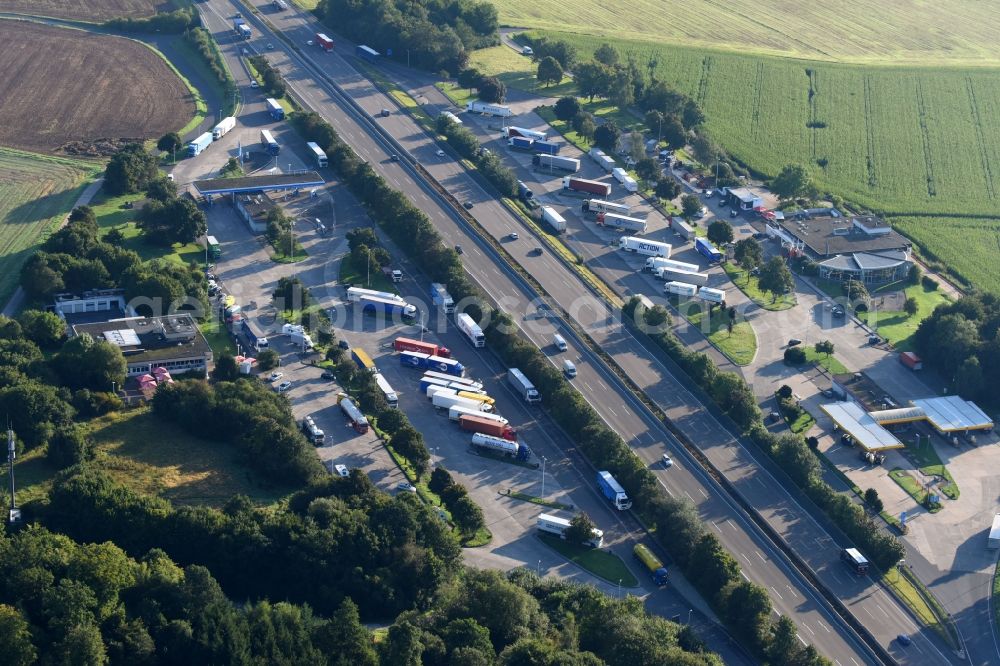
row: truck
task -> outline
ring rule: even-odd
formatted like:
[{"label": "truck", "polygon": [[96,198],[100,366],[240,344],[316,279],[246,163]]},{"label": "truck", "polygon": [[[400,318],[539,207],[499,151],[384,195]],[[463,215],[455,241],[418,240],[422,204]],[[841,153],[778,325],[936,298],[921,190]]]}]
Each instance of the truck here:
[{"label": "truck", "polygon": [[592,159],[596,161],[601,157],[606,155],[603,150],[595,146],[593,146],[588,153]]},{"label": "truck", "polygon": [[189,143],[187,147],[189,156],[193,157],[198,155],[206,149],[213,142],[212,134],[209,132],[205,132]]},{"label": "truck", "polygon": [[211,259],[219,259],[222,253],[220,244],[216,237],[209,235],[206,238],[206,247],[208,255]]},{"label": "truck", "polygon": [[537,404],[541,402],[540,394],[529,379],[517,368],[510,368],[508,371],[508,383],[515,388],[524,401],[529,404]]},{"label": "truck", "polygon": [[239,16],[233,19],[233,28],[234,34],[239,36],[241,33],[240,26],[245,24],[245,20]]},{"label": "truck", "polygon": [[451,384],[459,384],[477,390],[481,390],[485,387],[482,383],[470,378],[450,374],[433,370],[426,370],[422,378],[433,379],[445,379]]},{"label": "truck", "polygon": [[282,333],[288,335],[292,343],[304,349],[312,349],[314,344],[309,335],[305,330],[303,326],[285,323],[282,327]]},{"label": "truck", "polygon": [[368,420],[360,410],[346,394],[340,393],[338,396],[338,402],[343,412],[350,422],[352,427],[359,433],[363,434],[368,432],[369,426]]},{"label": "truck", "polygon": [[377,63],[381,56],[379,52],[365,45],[357,45],[355,51],[355,55],[358,57],[371,63]]},{"label": "truck", "polygon": [[363,313],[378,314],[383,314],[391,316],[398,315],[407,320],[415,319],[417,315],[416,307],[408,303],[394,299],[390,299],[374,296],[364,295],[357,302]]},{"label": "truck", "polygon": [[397,337],[394,341],[394,350],[398,352],[405,351],[413,351],[425,353],[432,356],[438,356],[444,358],[450,358],[451,354],[448,348],[436,344],[403,337]]},{"label": "truck", "polygon": [[698,286],[689,283],[672,281],[665,284],[665,293],[671,294],[686,298],[692,298],[696,296],[698,292]]},{"label": "truck", "polygon": [[358,287],[349,287],[346,292],[347,300],[354,303],[359,302],[363,297],[368,296],[397,301],[405,304],[405,300],[397,294]]},{"label": "truck", "polygon": [[662,563],[648,547],[643,544],[636,544],[633,549],[634,556],[650,574],[655,585],[661,587],[667,584],[668,573],[666,568]]},{"label": "truck", "polygon": [[243,23],[238,26],[237,33],[240,38],[244,40],[251,40],[253,35],[251,27],[247,23]]},{"label": "truck", "polygon": [[708,274],[662,267],[654,270],[653,272],[656,277],[665,281],[676,281],[702,286],[708,283]]},{"label": "truck", "polygon": [[334,49],[334,41],[330,37],[323,33],[316,33],[315,38],[316,44],[326,52],[332,52]]},{"label": "truck", "polygon": [[466,392],[485,395],[485,391],[477,385],[467,385],[453,380],[456,378],[442,379],[426,376],[421,378],[420,385],[420,391],[429,397],[432,395],[432,389],[449,389],[455,392]]},{"label": "truck", "polygon": [[241,328],[245,335],[248,339],[252,347],[259,351],[268,347],[268,340],[259,325],[253,322],[248,317],[241,320]]},{"label": "truck", "polygon": [[644,270],[652,272],[660,268],[666,268],[690,272],[699,272],[699,265],[664,258],[656,257],[651,257],[645,261]]},{"label": "truck", "polygon": [[546,222],[557,232],[561,232],[565,231],[567,227],[565,219],[553,208],[549,206],[541,206],[541,219]]},{"label": "truck", "polygon": [[503,117],[509,117],[513,114],[511,108],[505,105],[489,103],[477,100],[467,104],[466,109],[470,112]]},{"label": "truck", "polygon": [[900,363],[912,370],[917,371],[922,369],[922,359],[916,354],[912,352],[902,352],[899,356]]},{"label": "truck", "polygon": [[324,150],[315,142],[307,142],[307,147],[318,167],[322,168],[328,166],[328,157]]},{"label": "truck", "polygon": [[629,175],[625,169],[621,168],[613,168],[612,173],[613,177],[621,183],[628,192],[636,192],[638,188],[635,180]]},{"label": "truck", "polygon": [[621,486],[609,471],[599,471],[597,474],[597,484],[602,494],[613,503],[616,508],[621,511],[629,509],[632,503]]},{"label": "truck", "polygon": [[288,9],[288,5],[286,0],[273,0],[273,5],[275,9],[279,11],[283,11]]},{"label": "truck", "polygon": [[464,374],[464,366],[456,360],[439,357],[419,352],[404,351],[400,353],[400,364],[410,367],[434,370],[461,378]]},{"label": "truck", "polygon": [[533,193],[527,185],[522,181],[518,181],[518,190],[519,198],[526,202],[533,198]]},{"label": "truck", "polygon": [[611,192],[611,184],[569,176],[564,176],[562,186],[563,190],[567,190],[592,194],[605,197],[610,196]]},{"label": "truck", "polygon": [[236,127],[236,117],[226,117],[213,128],[212,133],[213,140],[217,140],[219,139],[230,131]]},{"label": "truck", "polygon": [[492,411],[492,406],[487,403],[470,398],[442,392],[437,392],[432,396],[431,401],[434,407],[440,409],[448,409],[454,406],[462,406],[467,408],[484,412]]},{"label": "truck", "polygon": [[715,303],[725,305],[725,293],[723,290],[705,287],[702,287],[699,291],[697,295],[700,300],[711,303]]},{"label": "truck", "polygon": [[465,313],[460,313],[455,316],[455,321],[458,328],[469,340],[475,348],[481,348],[485,346],[485,337],[481,328],[472,318],[471,316]]},{"label": "truck", "polygon": [[583,202],[581,208],[583,212],[597,214],[603,212],[609,212],[629,216],[631,212],[631,206],[626,204],[613,202],[597,199],[591,199]]},{"label": "truck", "polygon": [[446,385],[428,384],[424,392],[428,399],[432,400],[434,396],[439,394],[453,396],[458,396],[458,389],[450,387]]},{"label": "truck", "polygon": [[449,408],[449,419],[453,421],[458,421],[464,415],[471,415],[478,416],[482,418],[496,421],[505,425],[510,424],[507,419],[497,414],[491,413],[485,413],[481,412],[477,409],[457,405]]},{"label": "truck", "polygon": [[646,220],[638,218],[607,212],[599,212],[596,221],[599,226],[610,227],[636,233],[644,233],[646,230]]},{"label": "truck", "polygon": [[261,146],[269,155],[276,156],[280,153],[280,146],[274,138],[271,132],[265,129],[260,131],[260,142]]},{"label": "truck", "polygon": [[516,441],[516,431],[508,425],[503,423],[476,415],[461,414],[458,419],[459,427],[463,430],[471,432],[475,432],[505,439],[511,441]]},{"label": "truck", "polygon": [[454,114],[448,111],[443,111],[440,115],[444,116],[453,122],[458,125],[462,125],[463,121]]},{"label": "truck", "polygon": [[521,137],[543,142],[546,138],[546,134],[542,132],[514,126],[509,126],[502,129],[502,137],[507,138]]},{"label": "truck", "polygon": [[387,404],[391,407],[396,408],[398,405],[398,396],[386,379],[381,373],[375,372],[374,377],[376,383],[386,400]]},{"label": "truck", "polygon": [[988,536],[987,549],[993,550],[1000,549],[1000,513],[994,514],[994,516]]},{"label": "truck", "polygon": [[492,407],[495,406],[495,399],[480,391],[470,391],[459,389],[456,394],[460,397],[464,397],[476,401],[484,402]]},{"label": "truck", "polygon": [[374,374],[378,372],[377,368],[374,362],[368,354],[364,350],[354,346],[351,350],[351,358],[364,373]]},{"label": "truck", "polygon": [[539,153],[553,156],[558,154],[561,149],[561,144],[545,140],[535,140],[533,147]]},{"label": "truck", "polygon": [[695,247],[697,251],[712,262],[718,262],[723,259],[723,255],[711,242],[704,238],[695,238]]},{"label": "truck", "polygon": [[443,310],[447,314],[451,314],[455,312],[455,305],[453,300],[446,288],[444,284],[438,283],[432,283],[430,286],[430,296],[432,303]]},{"label": "truck", "polygon": [[619,248],[626,251],[654,257],[669,259],[672,249],[672,245],[665,243],[645,240],[637,237],[625,236],[619,240]]},{"label": "truck", "polygon": [[534,139],[518,136],[508,139],[508,146],[513,149],[518,150],[531,151],[536,142]]},{"label": "truck", "polygon": [[696,237],[696,233],[692,227],[680,217],[672,217],[670,220],[670,226],[676,234],[687,240],[691,240]]},{"label": "truck", "polygon": [[266,107],[270,116],[277,121],[283,120],[285,116],[283,107],[281,105],[275,98],[267,98],[265,101]]},{"label": "truck", "polygon": [[[551,514],[542,513],[537,520],[537,528],[541,531],[556,535],[563,539],[566,538],[565,533],[571,525],[571,521]],[[601,548],[603,545],[603,531],[593,528],[591,537],[585,544],[593,548]]]},{"label": "truck", "polygon": [[473,433],[471,440],[471,445],[477,449],[490,451],[502,454],[508,457],[512,457],[522,461],[528,460],[531,454],[530,449],[526,446],[518,442],[509,440],[480,433]]},{"label": "truck", "polygon": [[322,445],[325,441],[325,432],[317,426],[311,416],[306,416],[301,423],[301,428],[303,432],[315,446]]},{"label": "truck", "polygon": [[579,159],[546,154],[536,154],[532,159],[533,164],[538,167],[549,169],[558,169],[575,173],[580,170],[581,164]]}]

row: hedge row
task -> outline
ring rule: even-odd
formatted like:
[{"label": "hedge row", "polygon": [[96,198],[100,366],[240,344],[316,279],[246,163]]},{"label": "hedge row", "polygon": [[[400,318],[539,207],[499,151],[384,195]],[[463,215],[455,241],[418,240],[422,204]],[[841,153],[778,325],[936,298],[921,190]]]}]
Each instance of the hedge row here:
[{"label": "hedge row", "polygon": [[156,33],[179,34],[191,27],[199,24],[200,20],[196,11],[192,8],[183,8],[171,12],[159,13],[151,17],[142,19],[122,18],[111,19],[103,24],[107,29],[136,33]]},{"label": "hedge row", "polygon": [[224,92],[223,105],[231,105],[233,92],[237,87],[234,79],[226,66],[222,55],[210,32],[200,27],[195,27],[183,33],[185,40],[198,52],[217,81],[222,85]]}]

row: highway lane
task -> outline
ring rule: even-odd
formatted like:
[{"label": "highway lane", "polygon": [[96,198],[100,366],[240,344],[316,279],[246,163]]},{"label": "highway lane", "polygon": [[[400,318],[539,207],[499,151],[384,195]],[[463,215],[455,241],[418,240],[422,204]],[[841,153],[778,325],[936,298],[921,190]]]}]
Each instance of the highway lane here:
[{"label": "highway lane", "polygon": [[[744,566],[748,577],[772,591],[777,609],[797,620],[803,638],[842,663],[861,663],[866,660],[850,636],[813,597],[811,591],[789,568],[773,546],[765,541],[725,494],[719,491],[671,440],[659,425],[582,346],[569,352],[582,361],[576,385],[613,428],[624,435],[650,464],[659,458],[665,443],[681,464],[678,469],[657,473],[661,481],[672,493],[692,497],[706,522],[715,526],[723,543],[733,552],[748,556]],[[331,107],[330,94],[304,71],[288,62],[283,48],[272,55],[297,93],[319,110],[360,154],[369,158],[375,168],[406,193],[427,212],[449,243],[464,244],[466,268],[506,310],[525,317],[536,312],[519,281],[494,265],[476,239],[441,208],[421,183],[415,181],[401,164],[387,160],[387,150],[350,117]],[[354,75],[355,92],[370,111],[394,107],[365,81]],[[573,314],[592,326],[597,318],[608,320],[611,313],[593,297],[583,299]],[[559,273],[565,267],[547,254],[525,260],[529,270],[539,276]],[[488,210],[497,203],[473,184],[465,189],[475,203],[474,213],[482,219],[479,209],[485,208],[501,220],[507,215],[503,209]],[[342,76],[346,70],[350,79],[350,68],[336,55],[313,53],[331,75]],[[543,348],[550,338],[552,326],[542,320],[538,325],[524,327],[530,339]],[[418,129],[402,127],[402,136],[426,140]],[[571,274],[563,277],[563,289],[573,291],[577,279]],[[468,177],[459,170],[456,185],[464,185]],[[640,349],[634,348],[637,361],[648,363]],[[523,238],[521,253],[533,246]],[[428,144],[420,149],[433,154],[435,148]],[[607,396],[617,394],[615,404],[608,404]],[[296,42],[303,41],[307,34],[295,35]],[[511,228],[509,218],[500,236]],[[447,182],[449,174],[434,175]],[[401,120],[398,115],[391,117],[393,124]],[[612,326],[611,331],[621,332],[620,326]],[[520,259],[517,246],[512,253]],[[749,558],[758,558],[755,565]]]}]

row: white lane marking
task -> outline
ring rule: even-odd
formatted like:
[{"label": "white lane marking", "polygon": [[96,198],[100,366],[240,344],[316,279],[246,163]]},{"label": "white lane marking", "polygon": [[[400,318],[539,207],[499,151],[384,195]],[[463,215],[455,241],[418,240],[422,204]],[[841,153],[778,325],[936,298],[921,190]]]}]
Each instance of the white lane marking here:
[{"label": "white lane marking", "polygon": [[813,635],[815,635],[815,632],[811,629],[807,623],[803,622],[802,621],[802,626],[807,630]]},{"label": "white lane marking", "polygon": [[864,606],[862,607],[869,616],[873,619],[874,619],[874,615],[869,611],[867,607]]},{"label": "white lane marking", "polygon": [[740,553],[744,558],[747,562],[748,567],[749,566],[752,566],[749,559],[744,553]]},{"label": "white lane marking", "polygon": [[758,557],[762,562],[766,562],[766,560],[763,556],[759,551],[755,550],[755,552]]},{"label": "white lane marking", "polygon": [[889,615],[880,605],[876,604],[876,608],[880,611],[881,611],[884,616],[888,619],[891,617]]},{"label": "white lane marking", "polygon": [[783,597],[777,590],[774,586],[770,586],[770,587],[775,594],[780,598],[783,599]]},{"label": "white lane marking", "polygon": [[701,493],[706,499],[709,498],[709,495],[705,492],[703,488],[699,486],[699,490]]}]

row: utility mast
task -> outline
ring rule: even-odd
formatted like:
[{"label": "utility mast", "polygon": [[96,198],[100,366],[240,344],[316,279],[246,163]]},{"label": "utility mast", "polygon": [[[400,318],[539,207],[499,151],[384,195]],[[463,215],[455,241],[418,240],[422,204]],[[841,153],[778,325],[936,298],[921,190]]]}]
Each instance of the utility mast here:
[{"label": "utility mast", "polygon": [[8,459],[10,483],[10,495],[9,522],[12,526],[21,522],[21,510],[16,506],[15,487],[14,465],[15,455],[15,443],[13,430],[8,428],[7,434],[8,436]]}]

